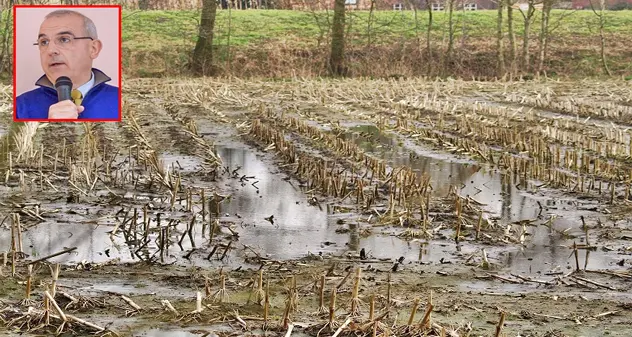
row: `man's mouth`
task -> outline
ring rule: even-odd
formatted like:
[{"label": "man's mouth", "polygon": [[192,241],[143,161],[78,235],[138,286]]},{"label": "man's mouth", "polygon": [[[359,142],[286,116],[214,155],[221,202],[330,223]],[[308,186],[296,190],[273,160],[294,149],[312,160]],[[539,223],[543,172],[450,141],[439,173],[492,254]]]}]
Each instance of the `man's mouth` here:
[{"label": "man's mouth", "polygon": [[50,63],[49,66],[52,67],[56,67],[61,66],[66,64],[62,62],[52,62],[54,63]]}]

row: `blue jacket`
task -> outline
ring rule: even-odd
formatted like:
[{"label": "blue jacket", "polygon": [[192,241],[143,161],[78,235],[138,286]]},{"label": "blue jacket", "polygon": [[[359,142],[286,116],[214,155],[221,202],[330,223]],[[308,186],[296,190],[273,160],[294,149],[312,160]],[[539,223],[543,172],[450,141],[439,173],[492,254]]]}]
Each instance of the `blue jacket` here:
[{"label": "blue jacket", "polygon": [[[111,80],[111,79],[98,69],[93,68],[95,79],[94,86],[88,91],[81,104],[85,108],[83,112],[79,114],[79,120],[99,119],[100,120],[119,120],[119,88],[104,83]],[[43,120],[48,119],[48,110],[51,105],[58,102],[57,92],[54,86],[44,74],[36,83],[39,88],[23,93],[16,98],[16,118],[18,121],[24,119],[31,119]]]}]

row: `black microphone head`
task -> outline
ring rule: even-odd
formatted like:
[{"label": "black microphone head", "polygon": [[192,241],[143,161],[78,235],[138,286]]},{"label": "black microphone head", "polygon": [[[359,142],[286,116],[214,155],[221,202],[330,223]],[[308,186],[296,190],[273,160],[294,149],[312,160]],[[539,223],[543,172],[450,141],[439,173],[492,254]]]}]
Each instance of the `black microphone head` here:
[{"label": "black microphone head", "polygon": [[65,76],[61,76],[57,78],[55,85],[56,88],[58,88],[61,86],[68,85],[72,87],[72,83],[71,79]]},{"label": "black microphone head", "polygon": [[72,82],[69,77],[64,76],[60,76],[56,81],[55,86],[58,96],[58,101],[60,102],[66,100],[70,100],[71,98]]}]

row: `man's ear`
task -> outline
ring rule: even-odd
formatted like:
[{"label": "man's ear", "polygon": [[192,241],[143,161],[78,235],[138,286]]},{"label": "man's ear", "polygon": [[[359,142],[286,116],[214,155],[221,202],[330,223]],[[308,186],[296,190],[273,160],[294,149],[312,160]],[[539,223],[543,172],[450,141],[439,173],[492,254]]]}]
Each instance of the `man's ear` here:
[{"label": "man's ear", "polygon": [[92,59],[96,59],[102,49],[102,43],[99,39],[92,41],[90,52],[90,56]]}]

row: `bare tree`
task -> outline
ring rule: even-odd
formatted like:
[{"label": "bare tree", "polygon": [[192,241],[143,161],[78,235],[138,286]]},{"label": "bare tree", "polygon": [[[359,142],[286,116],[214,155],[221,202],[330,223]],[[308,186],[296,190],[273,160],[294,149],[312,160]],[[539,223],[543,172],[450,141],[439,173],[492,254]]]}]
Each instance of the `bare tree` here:
[{"label": "bare tree", "polygon": [[504,0],[498,0],[497,23],[497,75],[500,77],[505,76],[504,44],[503,41],[503,13],[505,2]]},{"label": "bare tree", "polygon": [[613,76],[608,66],[606,58],[606,45],[604,32],[605,20],[605,13],[606,5],[605,0],[600,0],[600,7],[598,13],[593,5],[592,0],[590,0],[590,5],[593,12],[598,18],[599,20],[600,47],[600,55],[603,69],[608,76]]},{"label": "bare tree", "polygon": [[[4,2],[0,8],[0,26],[4,26],[2,31],[3,33],[0,37],[0,73],[7,73],[10,77],[12,74],[12,37],[13,29],[11,28],[12,18],[12,12],[11,8],[13,4],[13,0],[8,0],[6,6],[5,6]],[[7,10],[3,12],[3,8],[7,8]]]},{"label": "bare tree", "polygon": [[521,7],[520,12],[523,16],[524,24],[523,36],[522,55],[522,59],[521,64],[522,72],[529,72],[530,60],[529,46],[530,38],[530,29],[533,18],[535,14],[535,0],[528,0],[528,6],[526,14]]},{"label": "bare tree", "polygon": [[[375,0],[370,0],[370,7],[368,20],[367,25],[367,49],[370,49],[372,44],[372,27],[374,18]],[[416,16],[416,10],[415,12],[415,18]]]},{"label": "bare tree", "polygon": [[454,48],[454,36],[455,32],[453,15],[455,4],[455,0],[447,0],[448,10],[448,45],[446,54],[446,58],[445,60],[446,64],[450,64],[452,61],[453,52]]},{"label": "bare tree", "polygon": [[329,34],[332,25],[330,19],[330,13],[328,7],[324,5],[324,13],[319,13],[321,5],[320,1],[310,1],[305,3],[309,10],[319,31],[317,42],[317,46],[320,47],[323,42]]},{"label": "bare tree", "polygon": [[344,39],[345,31],[345,0],[335,0],[334,5],[334,12],[332,30],[331,51],[330,55],[329,70],[330,74],[334,76],[342,76],[346,75],[344,64],[344,55],[345,43]]},{"label": "bare tree", "polygon": [[198,38],[193,55],[193,71],[199,75],[206,75],[212,72],[213,50],[213,34],[216,16],[217,5],[216,0],[203,0],[203,5],[199,30]]},{"label": "bare tree", "polygon": [[514,28],[513,19],[513,6],[515,2],[514,0],[506,0],[507,10],[507,22],[509,39],[510,47],[510,72],[511,76],[515,76],[516,72],[516,55],[517,53],[516,48],[516,44]]},{"label": "bare tree", "polygon": [[543,0],[542,16],[541,23],[541,29],[539,39],[538,59],[538,63],[536,72],[539,77],[544,68],[544,62],[546,57],[547,45],[548,47],[549,28],[550,14],[554,1],[555,0]]},{"label": "bare tree", "polygon": [[428,75],[432,75],[432,60],[431,37],[433,22],[432,0],[426,0],[428,15],[428,23],[426,39],[427,63],[426,61],[427,67],[427,71]]},{"label": "bare tree", "polygon": [[227,37],[226,54],[227,52],[226,61],[226,68],[230,74],[232,61],[231,56],[231,42],[230,42],[232,34],[232,6],[234,6],[234,4],[232,0],[230,0],[228,6],[228,21],[227,25],[228,25]]}]

